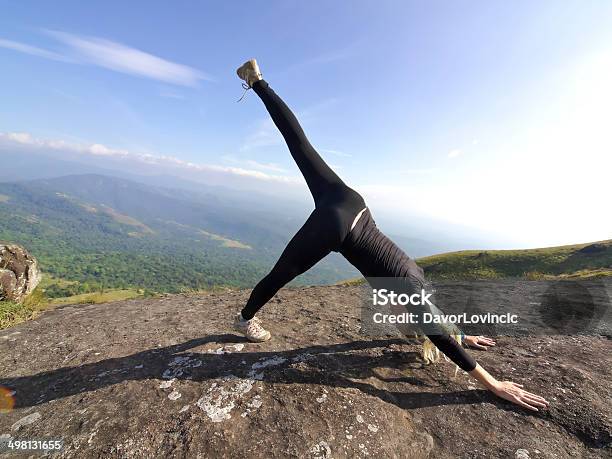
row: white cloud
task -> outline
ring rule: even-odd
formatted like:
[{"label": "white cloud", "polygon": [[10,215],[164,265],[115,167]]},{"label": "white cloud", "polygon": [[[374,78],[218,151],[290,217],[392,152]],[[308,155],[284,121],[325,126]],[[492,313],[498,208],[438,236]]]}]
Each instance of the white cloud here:
[{"label": "white cloud", "polygon": [[180,85],[191,86],[196,86],[199,80],[211,78],[197,70],[187,66],[169,61],[137,49],[112,41],[96,37],[87,37],[56,31],[46,31],[49,35],[68,46],[77,55],[79,59],[89,63],[116,71]]},{"label": "white cloud", "polygon": [[212,80],[210,76],[191,67],[166,60],[157,56],[123,44],[102,38],[82,36],[59,31],[46,31],[44,32],[67,47],[61,54],[22,43],[4,39],[0,39],[0,46],[20,52],[48,59],[73,63],[89,64],[109,69],[118,72],[156,80],[171,84],[195,87],[200,80]]},{"label": "white cloud", "polygon": [[4,39],[0,39],[0,47],[20,52],[31,55],[53,60],[66,62],[70,62],[70,59],[65,56],[40,48],[19,42]]},{"label": "white cloud", "polygon": [[[4,145],[10,147],[19,146],[33,150],[50,150],[76,153],[85,155],[110,157],[120,160],[128,160],[150,165],[157,165],[164,168],[171,167],[193,171],[208,171],[225,173],[245,177],[249,177],[261,180],[288,183],[302,183],[298,178],[284,175],[271,174],[257,170],[240,167],[223,166],[212,164],[199,164],[177,158],[173,156],[145,153],[138,153],[120,149],[111,148],[102,144],[82,144],[72,143],[61,140],[38,139],[27,133],[0,133],[0,148]],[[277,171],[283,170],[272,165],[263,165],[254,161],[250,161],[246,164],[260,168]]]},{"label": "white cloud", "polygon": [[14,142],[24,144],[30,145],[35,144],[35,141],[29,133],[7,133],[5,134],[0,134],[0,138],[4,137],[5,138]]},{"label": "white cloud", "polygon": [[0,142],[17,144],[34,147],[43,148],[48,148],[54,150],[64,150],[100,156],[127,156],[130,154],[125,150],[112,149],[101,144],[82,145],[73,143],[66,142],[62,140],[51,140],[34,138],[30,133],[21,132],[21,133],[13,132],[15,133],[0,133]]},{"label": "white cloud", "polygon": [[100,144],[93,144],[86,150],[93,155],[108,156],[126,156],[130,154],[127,151],[123,150],[118,150],[109,148],[104,145]]},{"label": "white cloud", "polygon": [[462,150],[458,149],[454,149],[450,151],[447,156],[449,157],[447,158],[455,158],[462,154]]},{"label": "white cloud", "polygon": [[250,159],[239,159],[229,155],[227,155],[222,158],[227,161],[235,164],[239,164],[257,169],[266,170],[282,173],[287,171],[279,165],[275,163],[263,163]]}]

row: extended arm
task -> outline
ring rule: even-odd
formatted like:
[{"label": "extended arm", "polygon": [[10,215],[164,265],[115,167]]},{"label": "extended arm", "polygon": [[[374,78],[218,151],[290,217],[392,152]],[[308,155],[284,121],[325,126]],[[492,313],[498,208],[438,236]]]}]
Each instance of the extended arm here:
[{"label": "extended arm", "polygon": [[[427,335],[428,337],[436,346],[442,352],[458,366],[463,370],[467,372],[489,390],[499,397],[533,411],[538,411],[538,408],[548,408],[548,403],[544,398],[523,389],[523,385],[508,381],[499,381],[492,376],[488,371],[481,367],[467,351],[461,347],[459,343],[448,334]],[[489,340],[486,344],[495,345],[494,341],[481,336],[474,336],[469,338],[471,344],[478,344],[480,339]]]},{"label": "extended arm", "polygon": [[486,388],[499,397],[533,411],[538,411],[538,408],[548,408],[548,402],[542,397],[524,390],[522,385],[514,383],[510,381],[499,381],[478,364],[470,354],[460,346],[458,342],[449,335],[427,335],[434,345],[457,365],[476,379]]},{"label": "extended arm", "polygon": [[549,403],[542,397],[524,390],[522,385],[509,381],[499,381],[496,379],[483,368],[476,363],[476,367],[468,373],[479,381],[486,388],[498,396],[511,402],[533,411],[539,411],[538,408],[547,408]]}]

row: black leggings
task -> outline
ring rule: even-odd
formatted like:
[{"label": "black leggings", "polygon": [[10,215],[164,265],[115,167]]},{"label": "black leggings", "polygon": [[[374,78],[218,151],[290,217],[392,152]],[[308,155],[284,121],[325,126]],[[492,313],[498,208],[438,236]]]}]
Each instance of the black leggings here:
[{"label": "black leggings", "polygon": [[332,251],[339,251],[341,245],[349,232],[353,220],[365,206],[363,198],[356,192],[347,186],[324,161],[309,142],[295,116],[283,101],[269,86],[263,79],[253,84],[254,91],[259,95],[284,138],[295,161],[304,177],[315,203],[315,208],[304,224],[293,237],[270,272],[257,284],[242,312],[243,318],[250,320],[261,307],[271,299],[279,289],[299,275],[308,270]]},{"label": "black leggings", "polygon": [[[339,252],[364,275],[369,282],[378,277],[406,279],[412,288],[418,289],[425,284],[422,269],[378,229],[373,218],[362,197],[342,181],[323,160],[309,142],[294,114],[263,79],[253,84],[253,89],[263,101],[273,120],[283,136],[293,157],[305,179],[315,202],[315,209],[304,224],[293,237],[270,272],[254,288],[242,313],[243,318],[249,320],[286,284],[309,269],[332,251]],[[477,362],[447,334],[427,335],[440,350],[465,371],[473,371]],[[352,226],[358,214],[360,218],[352,231]]]}]

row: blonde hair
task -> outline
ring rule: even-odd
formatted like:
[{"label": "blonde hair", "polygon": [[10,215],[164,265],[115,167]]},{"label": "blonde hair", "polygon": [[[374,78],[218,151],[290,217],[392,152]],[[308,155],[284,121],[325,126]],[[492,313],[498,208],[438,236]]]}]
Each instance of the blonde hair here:
[{"label": "blonde hair", "polygon": [[[438,363],[440,361],[440,357],[443,355],[440,351],[428,337],[423,335],[416,335],[417,339],[422,340],[422,357],[426,364]],[[454,325],[441,325],[457,343],[461,346],[463,345],[463,339],[465,335]],[[445,354],[444,357],[445,361],[451,361]],[[456,365],[455,372],[455,377],[459,369]]]}]

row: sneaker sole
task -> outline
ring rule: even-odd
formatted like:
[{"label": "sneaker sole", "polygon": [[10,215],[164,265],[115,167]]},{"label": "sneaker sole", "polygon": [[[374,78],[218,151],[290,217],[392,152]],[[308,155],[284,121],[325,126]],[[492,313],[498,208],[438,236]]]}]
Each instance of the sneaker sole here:
[{"label": "sneaker sole", "polygon": [[248,341],[257,343],[264,342],[265,342],[271,339],[271,333],[268,331],[266,336],[264,338],[260,339],[249,338],[242,329],[236,326],[234,326],[234,330],[238,332],[244,336]]},{"label": "sneaker sole", "polygon": [[271,334],[272,333],[268,332],[265,338],[261,339],[252,339],[247,337],[248,340],[252,342],[256,342],[258,343],[265,342],[271,339]]}]

